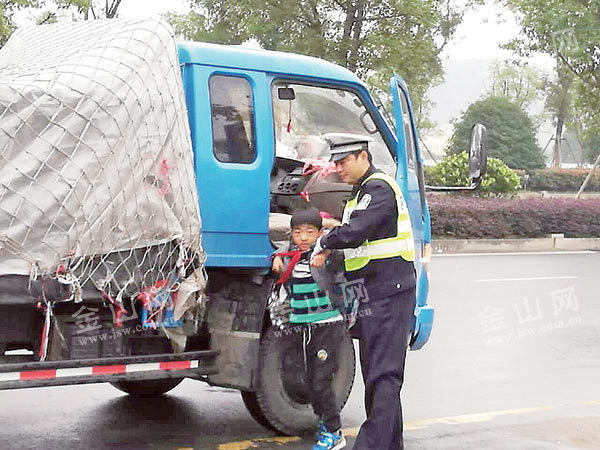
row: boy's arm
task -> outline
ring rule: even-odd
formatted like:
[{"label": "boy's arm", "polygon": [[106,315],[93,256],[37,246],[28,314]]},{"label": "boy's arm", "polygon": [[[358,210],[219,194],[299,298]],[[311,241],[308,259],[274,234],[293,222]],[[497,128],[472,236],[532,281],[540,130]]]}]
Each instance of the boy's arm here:
[{"label": "boy's arm", "polygon": [[[276,273],[283,273],[285,265],[283,258],[279,256],[274,256],[273,258],[271,270]],[[290,245],[289,241],[278,241],[273,243],[277,247],[273,254],[275,254],[289,251]]]},{"label": "boy's arm", "polygon": [[278,256],[276,256],[273,258],[271,270],[276,273],[282,273],[284,269],[284,263],[282,258]]}]

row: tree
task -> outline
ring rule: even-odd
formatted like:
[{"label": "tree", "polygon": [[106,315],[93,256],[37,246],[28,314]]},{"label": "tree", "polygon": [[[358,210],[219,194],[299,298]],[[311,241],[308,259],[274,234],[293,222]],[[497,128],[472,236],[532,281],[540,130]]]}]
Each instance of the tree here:
[{"label": "tree", "polygon": [[[496,158],[488,158],[487,162],[488,166],[480,187],[476,190],[466,194],[485,197],[514,196],[521,187],[521,180],[518,174],[507,166],[504,162]],[[470,184],[468,155],[465,151],[457,154],[448,155],[441,161],[435,165],[430,167],[425,167],[425,178],[426,184],[436,186],[464,186]]]},{"label": "tree", "polygon": [[573,104],[572,96],[573,74],[565,68],[563,64],[557,61],[556,72],[556,80],[546,79],[545,83],[546,99],[545,106],[552,114],[555,127],[554,142],[553,161],[552,165],[555,167],[560,167],[560,147],[563,135],[563,128],[573,116]]},{"label": "tree", "polygon": [[177,33],[188,39],[229,44],[239,44],[253,38],[265,49],[289,51],[319,57],[340,64],[380,87],[386,85],[394,69],[403,76],[411,88],[411,97],[418,111],[423,104],[426,90],[442,76],[440,53],[453,35],[468,5],[478,0],[467,0],[460,6],[453,0],[199,0],[191,0],[193,11],[186,15],[167,14],[167,19],[174,27]]},{"label": "tree", "polygon": [[103,6],[102,1],[86,0],[55,0],[43,2],[44,7],[49,9],[42,13],[37,22],[39,24],[55,22],[58,10],[67,10],[74,8],[83,20],[103,18],[115,18],[118,13],[118,9],[122,0],[105,0]]},{"label": "tree", "polygon": [[459,153],[468,150],[471,133],[471,128],[474,123],[481,123],[486,126],[488,133],[489,156],[501,159],[511,168],[526,169],[531,169],[544,167],[544,159],[542,151],[536,141],[536,130],[531,120],[525,111],[507,98],[502,96],[491,96],[471,104],[455,126],[455,130],[448,149],[450,153]]},{"label": "tree", "polygon": [[524,39],[520,38],[514,40],[508,45],[520,54],[525,56],[533,52],[542,52],[555,56],[560,64],[574,75],[577,80],[575,86],[577,94],[576,106],[583,114],[578,117],[587,129],[600,127],[600,0],[509,0],[509,6],[516,9],[521,22]]},{"label": "tree", "polygon": [[491,64],[492,82],[492,86],[490,92],[490,96],[504,96],[524,109],[525,109],[540,97],[541,90],[543,86],[539,72],[527,64],[519,61],[507,61],[501,62],[497,60]]},{"label": "tree", "polygon": [[14,30],[15,26],[13,20],[13,15],[18,10],[27,7],[37,6],[38,1],[34,0],[0,0],[0,48],[6,42]]},{"label": "tree", "polygon": [[585,150],[585,157],[586,161],[592,164],[594,163],[600,154],[600,133],[595,134],[589,134],[583,142]]}]

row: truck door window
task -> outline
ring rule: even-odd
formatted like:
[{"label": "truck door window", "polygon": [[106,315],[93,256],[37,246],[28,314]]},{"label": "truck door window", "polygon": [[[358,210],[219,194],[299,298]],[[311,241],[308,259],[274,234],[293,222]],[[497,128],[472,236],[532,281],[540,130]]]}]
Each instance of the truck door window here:
[{"label": "truck door window", "polygon": [[[329,133],[344,133],[359,134],[371,138],[370,147],[374,165],[391,176],[395,176],[396,166],[393,156],[360,98],[355,94],[346,90],[289,83],[275,83],[272,91],[277,156],[302,160],[318,158],[329,159],[329,147],[323,136]],[[278,88],[293,88],[293,100],[289,94],[282,99],[278,94]]]},{"label": "truck door window", "polygon": [[402,115],[408,162],[408,167],[415,170],[416,164],[416,148],[414,138],[413,129],[412,131],[410,112],[408,106],[408,102],[405,94],[400,88],[399,91],[401,100],[402,110]]},{"label": "truck door window", "polygon": [[256,159],[255,126],[252,88],[247,79],[240,77],[220,75],[213,75],[209,81],[209,88],[211,107],[213,139],[213,152],[218,161],[229,163],[239,163],[246,164],[251,163]]}]

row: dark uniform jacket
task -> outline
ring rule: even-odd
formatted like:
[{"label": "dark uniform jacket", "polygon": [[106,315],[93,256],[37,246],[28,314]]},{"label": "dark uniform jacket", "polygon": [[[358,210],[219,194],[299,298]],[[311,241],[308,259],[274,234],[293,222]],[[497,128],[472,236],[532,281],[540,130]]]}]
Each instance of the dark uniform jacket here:
[{"label": "dark uniform jacket", "polygon": [[[386,182],[379,180],[371,180],[362,186],[363,181],[372,174],[380,171],[371,166],[367,172],[351,192],[353,198],[360,189],[358,203],[368,193],[371,197],[370,201],[365,209],[356,209],[350,216],[349,223],[335,228],[321,240],[322,248],[329,249],[356,248],[366,240],[372,241],[396,236],[398,212],[394,193]],[[406,261],[401,257],[379,260],[372,260],[362,269],[345,273],[349,281],[363,279],[370,299],[384,298],[406,290],[415,286],[415,276],[414,263]]]}]

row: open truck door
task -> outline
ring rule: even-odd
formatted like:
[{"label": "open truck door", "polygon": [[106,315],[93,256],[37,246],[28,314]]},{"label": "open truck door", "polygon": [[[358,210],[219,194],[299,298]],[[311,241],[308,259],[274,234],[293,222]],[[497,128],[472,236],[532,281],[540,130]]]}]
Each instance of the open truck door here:
[{"label": "open truck door", "polygon": [[397,144],[398,171],[396,179],[403,192],[409,209],[415,243],[415,268],[417,275],[417,305],[415,311],[415,321],[411,343],[411,350],[420,349],[428,340],[432,329],[434,311],[432,307],[427,305],[428,286],[427,266],[430,256],[430,219],[425,197],[425,188],[422,161],[419,150],[417,132],[409,95],[406,85],[400,76],[394,74],[390,81],[390,89],[392,96]]}]

